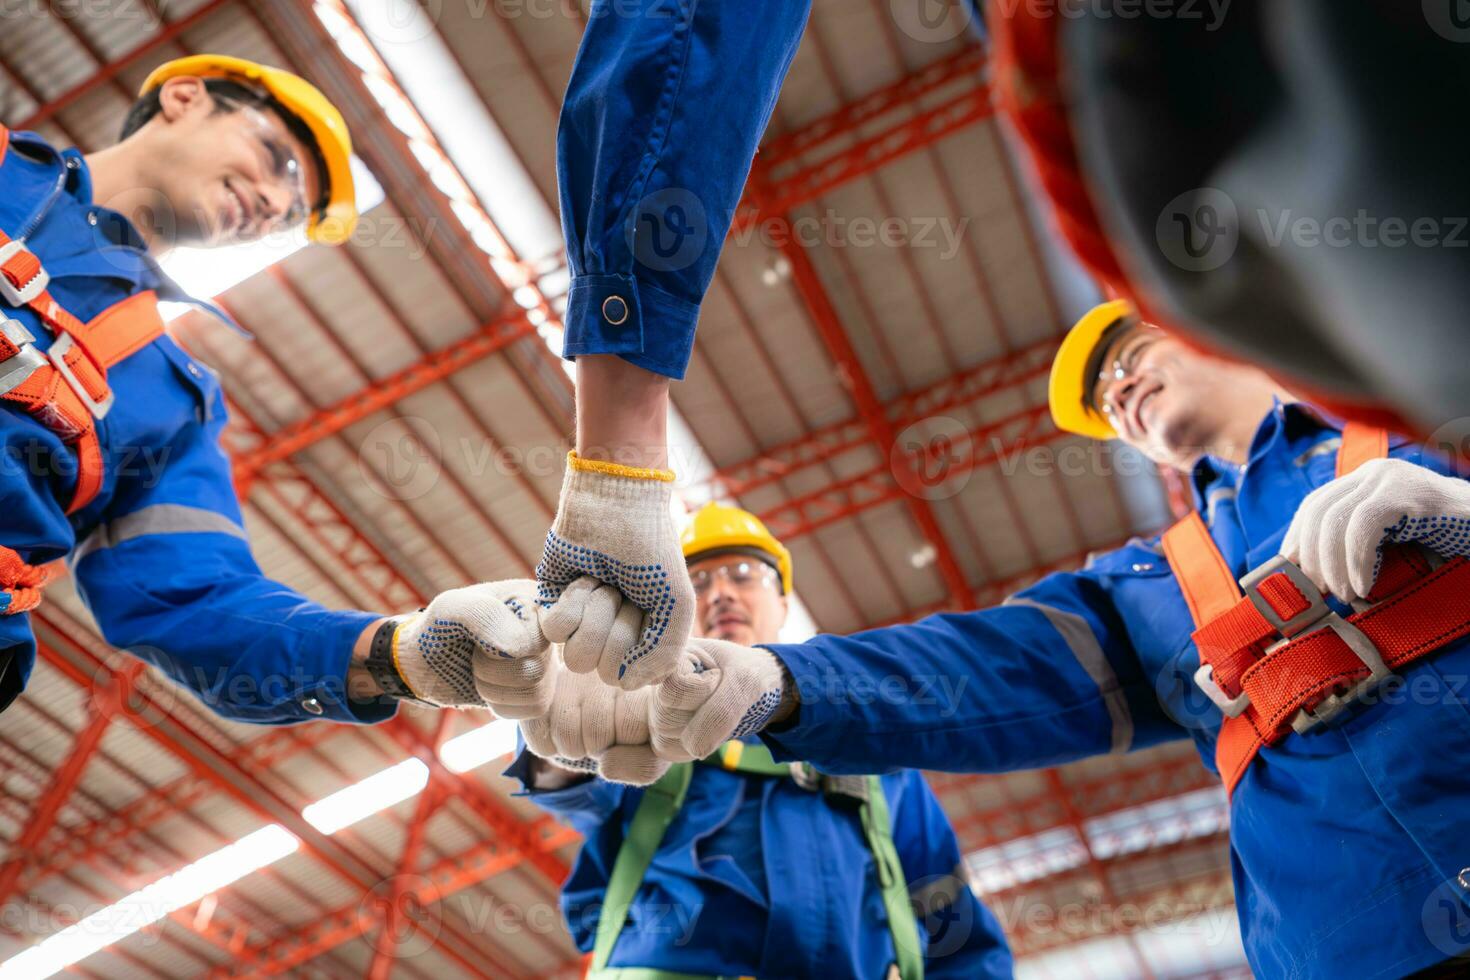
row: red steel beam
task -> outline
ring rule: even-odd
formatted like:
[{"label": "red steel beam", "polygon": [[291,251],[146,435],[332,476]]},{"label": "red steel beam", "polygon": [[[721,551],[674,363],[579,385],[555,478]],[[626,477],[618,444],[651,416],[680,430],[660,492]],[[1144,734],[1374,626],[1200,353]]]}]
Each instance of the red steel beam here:
[{"label": "red steel beam", "polygon": [[[419,864],[427,825],[441,801],[442,787],[438,780],[431,780],[416,804],[414,815],[409,821],[407,835],[392,882],[377,941],[374,944],[374,955],[367,971],[367,980],[388,980],[394,962],[398,957],[402,938],[398,932],[403,920],[403,908],[407,898],[408,880]],[[448,712],[441,712],[433,739],[435,749],[442,744],[452,718]]]},{"label": "red steel beam", "polygon": [[[790,500],[758,515],[779,539],[790,540],[893,501],[913,501],[917,499],[905,491],[894,475],[889,453],[885,451],[881,462],[867,470],[816,491]],[[1038,405],[971,429],[966,444],[947,461],[925,460],[936,465],[945,465],[944,479],[953,479],[975,469],[1016,457],[1025,451],[1068,437],[1051,424],[1047,405]]]},{"label": "red steel beam", "polygon": [[[360,914],[360,902],[353,902],[319,917],[299,932],[274,937],[241,950],[232,970],[232,975],[271,976],[289,972],[363,934],[373,923]],[[445,858],[421,873],[417,882],[404,891],[405,900],[415,900],[423,906],[432,905],[518,864],[522,857],[496,840],[479,842],[462,853]],[[555,833],[543,840],[542,846],[548,853],[580,839],[576,831],[560,826]]]},{"label": "red steel beam", "polygon": [[[1001,357],[962,371],[926,387],[891,400],[884,407],[885,414],[898,429],[943,413],[954,411],[1002,391],[1022,387],[1047,375],[1058,344],[1053,340],[1044,340]],[[798,438],[767,449],[749,458],[719,469],[710,479],[711,490],[737,497],[869,443],[865,420],[859,416],[811,430]]]},{"label": "red steel beam", "polygon": [[890,112],[919,104],[924,97],[951,84],[980,77],[985,68],[985,51],[976,44],[939,59],[896,81],[858,98],[834,111],[808,123],[799,129],[773,137],[761,147],[759,159],[766,167],[775,167],[827,143],[860,133],[865,125]]},{"label": "red steel beam", "polygon": [[301,419],[271,433],[268,442],[234,461],[236,482],[244,494],[264,467],[287,458],[369,416],[383,410],[518,341],[536,334],[536,328],[527,320],[523,311],[518,310],[483,325],[475,333],[440,350],[432,352],[419,361],[386,378],[372,381],[361,390],[331,405],[318,409]]},{"label": "red steel beam", "polygon": [[[989,93],[981,86],[858,142],[828,159],[783,177],[769,173],[770,161],[788,160],[796,147],[803,151],[846,136],[883,113],[916,105],[922,97],[954,81],[978,76],[984,59],[978,49],[967,49],[917,72],[795,132],[776,139],[774,153],[764,149],[756,164],[765,182],[764,197],[771,205],[761,216],[787,211],[851,180],[857,179],[911,152],[918,151],[989,114],[973,110],[982,102],[988,104]],[[443,379],[535,330],[519,315],[524,328],[508,335],[503,332],[516,314],[480,328],[482,332],[428,357],[363,392],[312,414],[284,429],[279,445],[273,445],[237,463],[237,471],[249,481],[266,463],[288,456],[378,410],[388,407],[432,383]],[[754,209],[746,206],[731,230],[734,235],[756,218]],[[499,338],[500,343],[487,347],[487,332]],[[468,349],[450,356],[462,344]]]},{"label": "red steel beam", "polygon": [[119,74],[164,45],[171,42],[229,4],[232,0],[212,0],[179,20],[170,23],[161,31],[127,52],[115,58],[106,60],[93,75],[42,105],[14,128],[18,130],[30,130],[52,118],[60,111],[101,86],[111,83],[122,84],[115,80]]},{"label": "red steel beam", "polygon": [[[870,137],[863,138],[831,156],[787,173],[770,173],[759,157],[752,171],[751,184],[731,226],[730,235],[739,240],[761,222],[777,220],[791,210],[837,188],[876,171],[903,157],[932,145],[994,114],[990,90],[978,78],[971,89],[934,107],[922,111]],[[761,192],[754,196],[749,191],[763,185]],[[790,239],[789,233],[777,237]]]},{"label": "red steel beam", "polygon": [[[800,298],[820,336],[843,375],[843,379],[886,465],[896,448],[897,434],[887,416],[870,379],[803,245],[792,238],[784,238],[780,247],[792,267],[792,277]],[[952,602],[965,607],[973,604],[972,591],[928,501],[916,496],[906,496],[906,503],[923,536],[935,549],[939,571]],[[912,461],[905,457],[899,465],[912,467]],[[768,199],[761,195],[762,210],[768,212],[763,203]],[[778,538],[783,535],[772,528]]]},{"label": "red steel beam", "polygon": [[[0,907],[5,904],[15,895],[21,874],[30,858],[53,827],[62,807],[78,783],[83,772],[97,750],[116,713],[94,702],[91,707],[89,722],[76,736],[71,751],[65,761],[54,773],[50,784],[34,803],[28,823],[10,847],[14,855],[0,867]],[[119,684],[105,684],[94,693],[98,699],[116,698]],[[134,677],[144,664],[139,662],[131,672]]]}]

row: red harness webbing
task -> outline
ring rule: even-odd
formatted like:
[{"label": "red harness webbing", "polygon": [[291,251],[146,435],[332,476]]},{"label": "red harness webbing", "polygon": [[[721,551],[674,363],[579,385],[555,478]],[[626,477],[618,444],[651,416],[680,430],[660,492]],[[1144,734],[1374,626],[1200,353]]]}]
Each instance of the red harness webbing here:
[{"label": "red harness webbing", "polygon": [[[1283,740],[1296,724],[1315,722],[1313,712],[1371,678],[1377,679],[1470,634],[1470,560],[1455,559],[1434,570],[1418,552],[1407,548],[1388,548],[1367,609],[1342,619],[1328,611],[1310,585],[1284,570],[1273,571],[1253,583],[1254,597],[1244,595],[1197,512],[1171,527],[1163,537],[1164,550],[1197,627],[1193,635],[1207,682],[1235,704],[1233,717],[1227,710],[1216,747],[1216,764],[1230,794],[1261,749]],[[1368,460],[1387,456],[1388,438],[1385,431],[1351,423],[1344,429],[1337,470],[1340,477]]]},{"label": "red harness webbing", "polygon": [[[78,457],[78,477],[67,513],[73,513],[90,503],[102,485],[104,473],[96,422],[110,409],[112,393],[107,381],[107,369],[149,344],[165,331],[153,291],[137,293],[107,309],[85,325],[57,303],[45,287],[48,281],[40,260],[21,243],[0,261],[0,277],[54,333],[54,344],[44,356],[33,347],[19,324],[0,316],[7,329],[0,333],[0,371],[21,355],[36,362],[29,374],[0,395],[0,399],[17,403],[74,449]],[[10,132],[0,125],[0,162],[8,146]],[[0,230],[0,251],[12,244],[12,238]]]}]

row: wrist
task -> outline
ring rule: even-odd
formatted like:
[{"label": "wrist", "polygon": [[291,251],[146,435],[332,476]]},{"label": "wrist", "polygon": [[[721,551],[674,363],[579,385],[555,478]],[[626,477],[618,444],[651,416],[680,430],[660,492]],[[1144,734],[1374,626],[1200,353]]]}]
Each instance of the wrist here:
[{"label": "wrist", "polygon": [[385,692],[375,679],[367,666],[367,661],[370,655],[373,638],[387,620],[382,618],[372,623],[359,635],[353,647],[345,680],[348,697],[350,701],[368,701],[375,700],[383,696]]},{"label": "wrist", "polygon": [[[360,670],[365,679],[363,683],[375,690],[374,697],[388,697],[397,700],[422,700],[404,677],[399,666],[399,652],[397,646],[398,632],[402,625],[402,620],[398,618],[386,618],[374,624],[359,640],[358,647],[363,647],[363,637],[367,642],[360,661]],[[358,651],[354,650],[354,666],[358,664]]]},{"label": "wrist", "polygon": [[615,461],[631,466],[658,469],[667,468],[667,423],[669,399],[669,378],[636,366],[615,355],[584,355],[577,358],[577,423],[576,452],[585,459]]},{"label": "wrist", "polygon": [[798,686],[788,668],[774,653],[768,654],[775,660],[781,673],[781,702],[768,720],[763,730],[783,730],[792,726],[799,720],[800,699]]},{"label": "wrist", "polygon": [[556,765],[532,753],[529,766],[529,782],[532,789],[550,791],[564,789],[592,778],[590,773],[575,772]]}]

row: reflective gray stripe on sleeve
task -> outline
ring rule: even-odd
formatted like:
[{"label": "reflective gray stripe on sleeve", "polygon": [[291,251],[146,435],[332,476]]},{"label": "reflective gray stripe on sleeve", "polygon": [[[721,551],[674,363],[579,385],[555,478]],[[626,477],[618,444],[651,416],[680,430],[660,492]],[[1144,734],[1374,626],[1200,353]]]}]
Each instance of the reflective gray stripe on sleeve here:
[{"label": "reflective gray stripe on sleeve", "polygon": [[1133,735],[1133,724],[1130,711],[1118,680],[1090,626],[1081,616],[1024,598],[1011,597],[1003,605],[1029,607],[1042,613],[1063,638],[1077,661],[1099,688],[1112,723],[1112,752],[1119,753],[1128,751]]},{"label": "reflective gray stripe on sleeve", "polygon": [[970,888],[967,869],[962,862],[951,873],[926,878],[914,883],[910,887],[910,900],[916,917],[923,918],[947,908],[954,904],[959,895]]},{"label": "reflective gray stripe on sleeve", "polygon": [[101,525],[78,545],[73,554],[73,561],[79,562],[87,555],[95,551],[116,546],[130,540],[148,535],[188,533],[223,533],[246,541],[247,536],[244,530],[224,515],[206,509],[177,504],[158,504],[143,508]]}]

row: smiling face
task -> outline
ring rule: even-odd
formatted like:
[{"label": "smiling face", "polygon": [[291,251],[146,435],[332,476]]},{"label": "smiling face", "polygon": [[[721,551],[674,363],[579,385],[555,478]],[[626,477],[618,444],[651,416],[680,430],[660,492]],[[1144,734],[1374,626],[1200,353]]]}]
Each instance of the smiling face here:
[{"label": "smiling face", "polygon": [[688,566],[695,585],[697,605],[696,634],[749,646],[775,642],[787,615],[787,598],[781,591],[780,577],[776,569],[756,558],[740,555],[724,554],[695,560]]},{"label": "smiling face", "polygon": [[1108,417],[1120,438],[1160,464],[1187,471],[1207,452],[1230,458],[1240,456],[1279,391],[1272,381],[1258,370],[1206,356],[1148,324],[1136,324],[1109,340],[1100,360],[1102,367],[1093,395],[1095,405]]},{"label": "smiling face", "polygon": [[182,244],[214,246],[255,240],[305,221],[310,203],[319,200],[322,184],[313,152],[294,135],[276,112],[211,96],[200,79],[182,77],[169,80],[160,90],[160,111],[144,130],[152,141],[149,172],[140,176],[166,204],[175,227],[172,239]]}]

